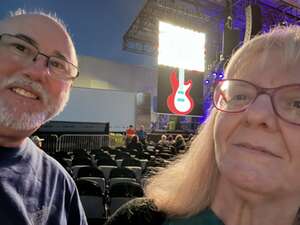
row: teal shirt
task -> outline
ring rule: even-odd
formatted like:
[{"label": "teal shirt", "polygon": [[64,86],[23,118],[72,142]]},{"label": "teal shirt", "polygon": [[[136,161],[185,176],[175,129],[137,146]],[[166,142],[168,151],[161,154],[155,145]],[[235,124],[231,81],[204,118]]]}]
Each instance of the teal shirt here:
[{"label": "teal shirt", "polygon": [[214,213],[210,208],[208,208],[195,215],[187,218],[181,218],[173,219],[175,218],[170,218],[165,221],[163,225],[225,225]]}]

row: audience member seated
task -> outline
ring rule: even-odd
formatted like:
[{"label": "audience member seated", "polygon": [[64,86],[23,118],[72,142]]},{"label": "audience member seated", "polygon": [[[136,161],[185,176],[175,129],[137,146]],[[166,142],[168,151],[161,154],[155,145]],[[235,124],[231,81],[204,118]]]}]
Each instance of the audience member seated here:
[{"label": "audience member seated", "polygon": [[132,137],[136,134],[136,132],[133,126],[134,125],[129,125],[129,126],[126,130],[126,139],[125,141],[126,145],[130,142]]},{"label": "audience member seated", "polygon": [[40,148],[42,149],[42,141],[44,141],[44,139],[40,138],[40,137],[36,135],[32,137],[31,138],[31,139],[34,143],[35,144]]},{"label": "audience member seated", "polygon": [[131,139],[131,140],[127,146],[128,149],[135,149],[139,151],[143,151],[143,146],[141,142],[139,141],[139,137],[136,135],[134,135]]},{"label": "audience member seated", "polygon": [[169,141],[167,140],[167,136],[163,134],[162,136],[161,134],[161,139],[159,140],[158,145],[163,146],[168,146],[169,145]]},{"label": "audience member seated", "polygon": [[173,136],[173,134],[172,136],[171,134],[167,136],[167,141],[168,139],[169,144],[171,144],[171,145],[175,143]]},{"label": "audience member seated", "polygon": [[186,145],[185,141],[182,135],[178,134],[175,139],[175,143],[172,145],[174,146],[176,151],[179,152],[179,150],[184,150]]},{"label": "audience member seated", "polygon": [[147,134],[144,129],[144,125],[141,125],[140,128],[136,133],[136,134],[139,138],[140,142],[144,144],[145,146],[146,144]]},{"label": "audience member seated", "polygon": [[132,136],[136,134],[135,130],[133,126],[134,125],[129,125],[128,129],[126,131],[126,136]]}]

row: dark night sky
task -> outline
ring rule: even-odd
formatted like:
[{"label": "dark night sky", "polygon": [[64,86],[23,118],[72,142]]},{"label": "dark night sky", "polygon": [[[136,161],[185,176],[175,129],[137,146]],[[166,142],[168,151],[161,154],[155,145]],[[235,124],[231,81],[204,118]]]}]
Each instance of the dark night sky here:
[{"label": "dark night sky", "polygon": [[143,6],[145,0],[59,0],[1,0],[0,9],[0,18],[3,18],[9,15],[9,11],[14,11],[20,8],[30,11],[37,9],[41,9],[46,12],[56,13],[67,25],[71,33],[79,55],[85,55],[113,61],[121,63],[141,65],[149,67],[154,66],[156,60],[152,57],[132,53],[122,50],[122,38],[125,33]]}]

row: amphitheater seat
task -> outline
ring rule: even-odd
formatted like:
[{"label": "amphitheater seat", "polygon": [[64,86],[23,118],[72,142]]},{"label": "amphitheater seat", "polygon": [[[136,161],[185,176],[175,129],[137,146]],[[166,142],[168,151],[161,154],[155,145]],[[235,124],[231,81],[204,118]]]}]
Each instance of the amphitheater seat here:
[{"label": "amphitheater seat", "polygon": [[105,178],[103,172],[97,168],[93,167],[80,167],[77,174],[77,180],[89,180],[97,182],[100,187],[101,187],[102,191],[105,191],[106,185]]},{"label": "amphitheater seat", "polygon": [[119,177],[132,178],[136,179],[135,173],[131,170],[127,168],[123,167],[121,168],[115,168],[110,171],[110,173],[109,178],[111,179],[112,178]]},{"label": "amphitheater seat", "polygon": [[94,224],[103,224],[104,222],[107,218],[107,211],[105,201],[104,202],[105,199],[103,195],[103,190],[101,190],[101,187],[97,184],[99,183],[89,180],[77,180],[76,182],[79,192],[81,201],[86,214],[89,225]]},{"label": "amphitheater seat", "polygon": [[140,160],[133,158],[126,158],[125,160],[124,158],[121,164],[121,167],[134,166],[140,167],[142,166]]},{"label": "amphitheater seat", "polygon": [[111,186],[109,192],[109,199],[110,197],[109,204],[109,210],[110,214],[114,213],[118,208],[130,200],[137,197],[142,197],[143,195],[143,190],[140,184],[139,184],[135,182],[124,182],[120,183],[116,183],[112,185]]},{"label": "amphitheater seat", "polygon": [[99,169],[103,172],[104,176],[106,181],[108,181],[110,177],[110,174],[112,170],[117,168],[117,166],[111,165],[99,165],[98,168]]}]

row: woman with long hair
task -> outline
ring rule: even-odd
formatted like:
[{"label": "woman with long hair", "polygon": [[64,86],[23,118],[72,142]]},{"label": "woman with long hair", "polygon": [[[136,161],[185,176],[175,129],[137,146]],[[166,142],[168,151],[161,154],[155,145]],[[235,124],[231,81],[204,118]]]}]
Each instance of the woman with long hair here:
[{"label": "woman with long hair", "polygon": [[145,198],[133,200],[122,207],[107,221],[107,225],[122,224],[160,224],[169,225],[173,224],[222,225],[291,225],[300,224],[298,217],[298,211],[300,204],[300,181],[298,173],[300,169],[300,68],[300,27],[295,25],[287,27],[277,27],[268,32],[257,36],[242,45],[232,56],[226,67],[224,80],[216,82],[213,93],[213,107],[208,118],[202,126],[188,151],[157,174],[149,179],[145,187]]}]

